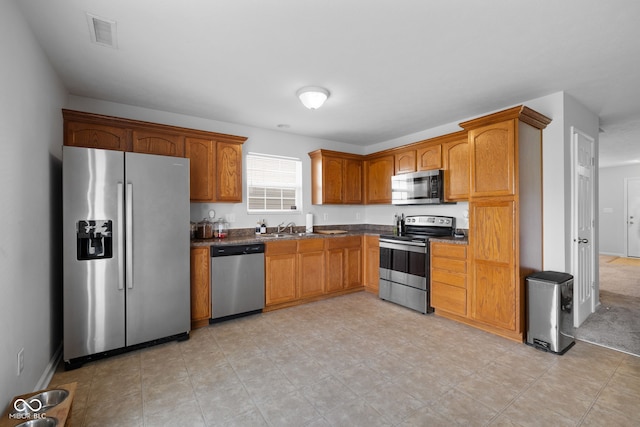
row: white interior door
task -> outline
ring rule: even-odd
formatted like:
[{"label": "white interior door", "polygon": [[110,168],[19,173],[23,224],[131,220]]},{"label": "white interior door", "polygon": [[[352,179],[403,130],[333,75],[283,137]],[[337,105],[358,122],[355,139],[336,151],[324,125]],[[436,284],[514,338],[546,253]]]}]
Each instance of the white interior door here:
[{"label": "white interior door", "polygon": [[572,263],[574,279],[574,326],[578,327],[594,311],[594,291],[595,287],[594,278],[594,248],[593,244],[594,230],[594,188],[593,184],[594,168],[594,140],[572,127],[572,161],[573,165],[572,206],[573,237],[572,258]]},{"label": "white interior door", "polygon": [[627,257],[640,257],[640,178],[630,178],[626,180],[626,200],[627,234]]}]

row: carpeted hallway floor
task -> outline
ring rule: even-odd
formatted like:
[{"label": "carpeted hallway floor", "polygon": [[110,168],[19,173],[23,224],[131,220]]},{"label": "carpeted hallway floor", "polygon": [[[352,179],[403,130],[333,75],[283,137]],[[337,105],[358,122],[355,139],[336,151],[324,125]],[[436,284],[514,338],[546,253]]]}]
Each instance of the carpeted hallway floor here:
[{"label": "carpeted hallway floor", "polygon": [[628,263],[611,263],[618,257],[600,255],[600,307],[576,330],[576,339],[640,356],[640,266],[632,265],[625,265]]}]

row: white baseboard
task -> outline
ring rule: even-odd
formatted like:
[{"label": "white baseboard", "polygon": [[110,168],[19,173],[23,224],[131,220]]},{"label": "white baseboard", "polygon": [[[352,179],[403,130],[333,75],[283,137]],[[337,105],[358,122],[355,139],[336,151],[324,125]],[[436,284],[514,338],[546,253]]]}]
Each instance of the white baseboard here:
[{"label": "white baseboard", "polygon": [[47,388],[56,370],[58,365],[62,358],[63,343],[61,342],[58,348],[46,367],[35,388],[34,391],[42,390]]},{"label": "white baseboard", "polygon": [[616,256],[621,257],[625,257],[625,255],[624,254],[616,253],[603,252],[599,252],[599,255]]}]

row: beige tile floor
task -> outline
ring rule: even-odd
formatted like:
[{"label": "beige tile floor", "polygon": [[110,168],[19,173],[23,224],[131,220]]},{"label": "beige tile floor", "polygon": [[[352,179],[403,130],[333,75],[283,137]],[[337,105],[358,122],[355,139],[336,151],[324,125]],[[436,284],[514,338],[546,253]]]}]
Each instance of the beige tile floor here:
[{"label": "beige tile floor", "polygon": [[511,426],[640,426],[640,358],[578,341],[564,356],[551,355],[430,314],[426,316],[381,300],[369,293],[358,293],[319,302],[221,323],[193,331],[189,341],[170,343],[87,364],[78,370],[55,373],[51,386],[78,380],[78,391],[73,405],[72,426],[415,426],[488,425]]}]

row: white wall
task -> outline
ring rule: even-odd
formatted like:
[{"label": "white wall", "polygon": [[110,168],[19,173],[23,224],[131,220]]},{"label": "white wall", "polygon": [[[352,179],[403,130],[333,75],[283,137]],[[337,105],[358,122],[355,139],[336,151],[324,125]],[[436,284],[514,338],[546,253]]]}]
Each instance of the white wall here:
[{"label": "white wall", "polygon": [[625,231],[627,226],[625,215],[625,178],[640,178],[640,165],[628,165],[626,166],[608,167],[599,169],[599,182],[600,196],[598,209],[599,215],[599,227],[600,253],[605,254],[621,256],[625,256]]},{"label": "white wall", "polygon": [[[61,167],[62,121],[60,110],[65,101],[66,92],[34,39],[14,1],[1,1],[0,6],[0,46],[2,94],[0,98],[0,142],[2,146],[0,173],[0,216],[0,399],[0,407],[3,411],[13,396],[29,392],[46,385],[56,350],[60,348],[62,336],[61,301],[62,296],[61,277]],[[24,372],[17,376],[17,352],[24,347]]]}]

